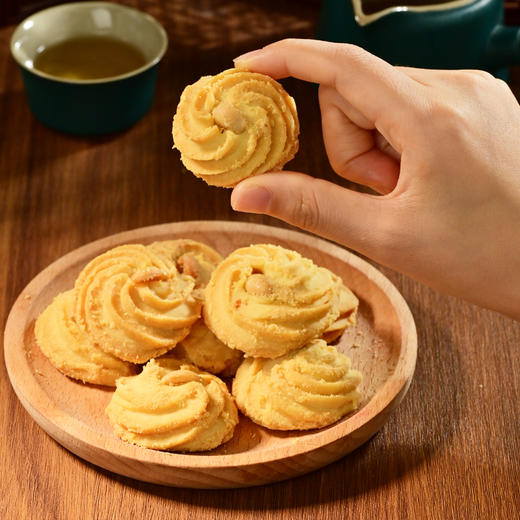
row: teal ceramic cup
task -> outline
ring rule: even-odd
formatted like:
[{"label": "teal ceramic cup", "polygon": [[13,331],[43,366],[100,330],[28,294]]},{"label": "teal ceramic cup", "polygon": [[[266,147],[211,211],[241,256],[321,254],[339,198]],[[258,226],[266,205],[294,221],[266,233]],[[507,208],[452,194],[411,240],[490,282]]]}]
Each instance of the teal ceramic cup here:
[{"label": "teal ceramic cup", "polygon": [[[40,11],[23,21],[15,30],[11,39],[11,52],[20,67],[30,108],[37,119],[53,129],[67,133],[89,135],[110,133],[122,130],[132,125],[147,113],[153,101],[158,65],[167,48],[168,42],[167,34],[162,27],[153,17],[129,7],[107,2],[82,2],[61,5]],[[119,39],[139,49],[146,59],[146,63],[138,69],[116,76],[99,79],[79,80],[54,77],[35,68],[34,63],[36,56],[48,47],[73,38],[99,36]]]},{"label": "teal ceramic cup", "polygon": [[520,63],[520,28],[503,25],[503,0],[393,0],[322,0],[321,18],[317,37],[330,41],[352,43],[360,46],[395,65],[443,69],[481,69],[503,78],[507,77],[507,67]]}]

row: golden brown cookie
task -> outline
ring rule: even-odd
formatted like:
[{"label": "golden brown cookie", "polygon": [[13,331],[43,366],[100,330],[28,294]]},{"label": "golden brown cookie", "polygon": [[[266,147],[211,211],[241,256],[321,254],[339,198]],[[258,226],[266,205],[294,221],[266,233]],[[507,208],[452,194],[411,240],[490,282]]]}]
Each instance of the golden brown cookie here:
[{"label": "golden brown cookie", "polygon": [[194,295],[195,282],[193,278],[179,273],[174,263],[154,253],[151,249],[139,244],[118,246],[95,258],[82,271],[75,282],[75,315],[79,325],[91,335],[103,350],[127,361],[142,363],[171,349],[188,334],[191,326],[200,316],[201,302]]},{"label": "golden brown cookie", "polygon": [[221,255],[212,248],[205,244],[193,240],[185,239],[172,240],[155,242],[146,246],[156,254],[174,263],[180,273],[192,277],[195,281],[196,288],[204,288],[209,281],[211,274],[215,268],[222,260]]},{"label": "golden brown cookie", "polygon": [[238,420],[238,413],[232,397],[229,393],[225,384],[215,376],[197,370],[194,366],[182,364],[174,359],[163,358],[151,360],[139,375],[118,379],[116,389],[106,411],[115,432],[120,438],[128,442],[152,449],[193,452],[213,449],[231,438]]},{"label": "golden brown cookie", "polygon": [[243,358],[243,352],[230,348],[220,341],[208,328],[201,318],[193,326],[188,336],[180,342],[172,352],[176,356],[181,356],[200,369],[225,377],[232,377],[235,373]]},{"label": "golden brown cookie", "polygon": [[360,393],[357,389],[361,381],[361,373],[352,369],[350,359],[319,338],[310,342],[303,348],[276,359],[246,358],[239,368],[234,379],[232,391],[239,409],[256,423],[271,429],[280,430],[304,430],[323,427],[332,424],[351,411],[357,408],[360,398]]},{"label": "golden brown cookie", "polygon": [[136,370],[136,366],[115,357],[99,348],[85,331],[77,325],[73,315],[74,297],[74,292],[70,290],[58,295],[53,301],[36,320],[35,331],[37,343],[42,351],[56,368],[69,377],[90,383],[109,386],[114,386],[117,378],[134,374]]},{"label": "golden brown cookie", "polygon": [[356,321],[357,310],[359,305],[359,301],[352,291],[341,282],[339,284],[339,305],[340,313],[338,319],[331,324],[324,332],[320,338],[324,339],[327,343],[331,343],[339,338],[344,331],[351,326],[355,325]]},{"label": "golden brown cookie", "polygon": [[298,149],[299,123],[294,99],[287,94],[280,84],[268,76],[261,74],[234,69],[230,69],[214,76],[206,76],[186,88],[182,94],[173,122],[172,132],[175,146],[181,153],[181,159],[186,168],[209,184],[217,186],[232,187],[244,178],[273,170],[279,170],[294,157]]},{"label": "golden brown cookie", "polygon": [[260,244],[236,250],[224,260],[214,271],[205,293],[204,319],[207,325],[218,338],[228,346],[242,351],[248,356],[274,358],[301,347],[311,339],[318,337],[339,317],[339,303],[338,278],[328,270],[317,266],[309,259],[304,258],[297,252],[273,245]]}]

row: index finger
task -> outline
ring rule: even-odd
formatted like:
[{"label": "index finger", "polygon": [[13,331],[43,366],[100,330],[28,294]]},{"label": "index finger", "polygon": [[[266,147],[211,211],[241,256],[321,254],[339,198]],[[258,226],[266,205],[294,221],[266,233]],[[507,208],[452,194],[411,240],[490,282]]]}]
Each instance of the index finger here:
[{"label": "index finger", "polygon": [[411,112],[418,101],[417,93],[421,85],[404,73],[383,60],[354,45],[334,43],[316,40],[288,39],[276,42],[258,50],[242,55],[235,59],[235,67],[266,74],[276,79],[290,76],[307,81],[326,85],[334,88],[350,103],[378,127],[377,122],[388,115],[402,117],[404,111]]}]

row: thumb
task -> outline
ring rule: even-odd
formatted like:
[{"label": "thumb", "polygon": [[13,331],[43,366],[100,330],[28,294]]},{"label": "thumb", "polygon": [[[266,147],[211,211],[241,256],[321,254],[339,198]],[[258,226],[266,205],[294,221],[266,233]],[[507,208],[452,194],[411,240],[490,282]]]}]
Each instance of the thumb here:
[{"label": "thumb", "polygon": [[265,174],[244,180],[235,187],[231,196],[231,204],[234,210],[252,213],[259,213],[269,215],[306,230],[343,244],[377,260],[381,255],[386,238],[383,228],[384,221],[382,217],[384,202],[381,197],[357,192],[343,188],[333,183],[294,172],[282,172]]}]

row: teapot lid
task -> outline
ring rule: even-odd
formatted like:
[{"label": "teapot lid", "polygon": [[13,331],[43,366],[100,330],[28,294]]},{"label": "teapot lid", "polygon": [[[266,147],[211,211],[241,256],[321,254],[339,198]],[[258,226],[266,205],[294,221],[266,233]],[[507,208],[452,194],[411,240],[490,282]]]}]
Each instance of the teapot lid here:
[{"label": "teapot lid", "polygon": [[361,26],[367,25],[391,13],[411,11],[420,12],[446,10],[461,7],[476,1],[477,0],[351,0],[353,6],[356,22]]}]

